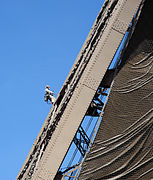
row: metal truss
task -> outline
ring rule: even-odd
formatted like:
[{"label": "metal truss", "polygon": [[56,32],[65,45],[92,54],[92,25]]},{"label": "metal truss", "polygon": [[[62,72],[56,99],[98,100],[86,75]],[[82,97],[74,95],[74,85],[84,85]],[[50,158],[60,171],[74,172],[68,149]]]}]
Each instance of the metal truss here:
[{"label": "metal truss", "polygon": [[87,150],[89,146],[90,140],[82,126],[80,126],[73,140],[73,141],[77,147],[83,157],[84,157]]},{"label": "metal truss", "polygon": [[[91,140],[89,141],[90,137],[87,137],[80,127],[83,118],[87,116],[92,117],[100,117],[103,112],[105,103],[101,99],[100,97],[108,97],[107,93],[106,93],[115,75],[116,71],[114,70],[109,70],[108,68],[125,34],[133,16],[136,12],[142,1],[143,0],[126,1],[128,0],[106,0],[105,4],[101,10],[85,42],[58,96],[56,101],[48,115],[44,124],[38,135],[26,160],[18,175],[17,180],[28,179],[36,180],[45,179],[45,180],[54,179],[56,175],[61,175],[61,171],[58,171],[75,135],[77,130],[80,130],[76,133],[81,135],[80,139],[74,140],[84,156],[90,148]],[[124,10],[128,8],[128,12]],[[54,155],[58,152],[58,156]],[[94,134],[95,130],[94,131],[90,134]]]},{"label": "metal truss", "polygon": [[125,35],[125,40],[124,38],[122,44],[118,50],[119,52],[118,57],[116,57],[116,62],[112,62],[105,75],[93,99],[86,113],[86,116],[97,117],[98,117],[98,119],[96,125],[93,129],[93,132],[91,133],[91,137],[88,137],[87,132],[80,124],[80,126],[73,140],[80,153],[82,156],[83,160],[77,164],[72,166],[73,167],[68,166],[68,167],[63,173],[62,171],[63,178],[67,176],[69,180],[73,179],[77,179],[82,164],[89,149],[90,149],[92,142],[93,144],[93,139],[95,134],[94,132],[96,131],[100,121],[103,115],[105,106],[106,104],[110,93],[113,80],[117,74],[121,67],[120,66],[125,62],[122,62],[122,56],[133,33],[133,31],[136,25],[138,17],[139,17],[140,9],[139,9],[136,14],[131,23],[127,31],[128,35]]}]

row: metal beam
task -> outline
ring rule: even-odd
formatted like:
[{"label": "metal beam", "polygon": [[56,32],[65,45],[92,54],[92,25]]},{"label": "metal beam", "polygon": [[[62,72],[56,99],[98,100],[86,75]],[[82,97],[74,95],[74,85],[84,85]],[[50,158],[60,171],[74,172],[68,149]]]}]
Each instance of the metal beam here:
[{"label": "metal beam", "polygon": [[32,149],[25,162],[23,167],[20,172],[17,179],[47,180],[54,179],[57,172],[73,139],[76,132],[79,127],[96,92],[112,60],[114,55],[117,50],[128,27],[142,0],[112,0],[114,1],[109,1],[108,5],[97,18],[91,31],[73,67],[62,89],[56,102],[48,116],[36,140]]}]

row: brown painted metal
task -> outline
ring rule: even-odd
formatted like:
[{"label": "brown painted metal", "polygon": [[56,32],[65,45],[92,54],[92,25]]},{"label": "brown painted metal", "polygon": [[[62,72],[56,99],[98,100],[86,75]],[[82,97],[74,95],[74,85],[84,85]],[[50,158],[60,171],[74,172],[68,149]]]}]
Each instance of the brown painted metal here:
[{"label": "brown painted metal", "polygon": [[[116,1],[110,1],[110,6],[114,3],[116,5],[112,12],[111,16],[108,16],[108,8],[103,15],[102,22],[105,17],[109,18],[105,24],[96,40],[96,47],[93,47],[93,51],[87,45],[88,41],[92,35],[96,24],[97,18],[82,49],[67,79],[62,88],[61,93],[64,87],[67,86],[67,91],[64,91],[64,94],[59,102],[57,97],[57,101],[51,110],[30,152],[17,178],[18,179],[46,180],[50,180],[54,178],[65,156],[67,151],[80,124],[93,98],[95,93],[111,62],[132,19],[142,0],[120,0]],[[84,64],[85,61],[81,61],[78,68],[75,73],[71,80],[69,80],[84,49],[85,47],[86,49],[85,55],[89,62],[85,65]],[[54,131],[52,131],[51,137],[45,147],[42,148],[44,141],[42,141],[45,135],[45,131],[50,132],[45,129],[49,127],[53,127]],[[56,115],[59,114],[62,109],[64,103],[66,103],[65,99],[71,95],[67,104],[64,109],[60,118],[57,123],[56,127],[49,126],[56,123],[54,123]],[[78,81],[72,93],[69,93],[71,88],[75,82],[75,78]],[[80,78],[76,78],[81,70]],[[31,170],[34,164],[34,169],[32,172]],[[35,158],[38,161],[35,164]],[[69,85],[66,84],[69,82]],[[61,96],[59,93],[59,97]]]},{"label": "brown painted metal", "polygon": [[153,16],[153,1],[147,0],[145,3],[136,26],[135,30],[127,48],[122,58],[125,64],[121,65],[121,69],[115,79],[107,105],[104,112],[103,122],[100,126],[93,145],[82,167],[82,171],[79,178],[80,180],[93,179],[101,180],[106,179],[117,179],[138,180],[136,179],[145,180],[149,180],[153,178],[153,101],[153,39],[153,22],[148,20]]}]

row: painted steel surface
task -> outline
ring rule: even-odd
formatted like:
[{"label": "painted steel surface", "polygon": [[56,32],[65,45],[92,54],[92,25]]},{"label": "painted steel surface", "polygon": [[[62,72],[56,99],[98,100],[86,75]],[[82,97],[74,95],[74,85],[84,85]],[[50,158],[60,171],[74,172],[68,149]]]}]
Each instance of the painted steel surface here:
[{"label": "painted steel surface", "polygon": [[17,178],[18,179],[49,180],[54,179],[59,167],[63,160],[69,147],[78,128],[88,108],[101,81],[105,74],[107,69],[110,64],[117,49],[120,44],[123,37],[132,19],[142,0],[114,0],[110,1],[106,1],[107,4],[105,8],[103,8],[98,16],[80,53],[76,60],[74,65],[67,78],[60,92],[58,97],[47,118],[31,150]]},{"label": "painted steel surface", "polygon": [[121,69],[114,81],[109,100],[104,113],[103,121],[96,136],[94,143],[82,167],[82,171],[79,178],[80,180],[93,179],[101,180],[106,179],[121,179],[134,180],[138,179],[143,180],[149,180],[153,178],[153,101],[153,39],[153,25],[152,20],[148,21],[153,15],[153,1],[147,0],[144,5],[133,35],[125,52],[123,55],[124,64],[121,64]]}]

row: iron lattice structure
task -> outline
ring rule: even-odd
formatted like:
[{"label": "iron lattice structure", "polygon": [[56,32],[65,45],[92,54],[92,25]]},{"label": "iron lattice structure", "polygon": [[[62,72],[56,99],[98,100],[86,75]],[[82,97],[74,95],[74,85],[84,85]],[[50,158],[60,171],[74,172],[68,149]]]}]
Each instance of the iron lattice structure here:
[{"label": "iron lattice structure", "polygon": [[[147,20],[153,17],[152,10],[153,4],[152,0],[106,0],[78,56],[75,61],[73,66],[59,93],[56,101],[52,107],[22,168],[18,175],[17,180],[26,180],[30,179],[34,180],[69,179],[105,179],[148,179],[153,177],[153,146],[152,142],[153,132],[153,116],[151,99],[152,95],[152,80],[153,76],[152,65],[153,44],[152,27],[152,22]],[[68,153],[72,158],[67,162]],[[66,161],[66,169],[63,170]]]}]

